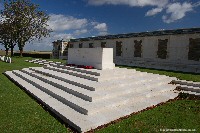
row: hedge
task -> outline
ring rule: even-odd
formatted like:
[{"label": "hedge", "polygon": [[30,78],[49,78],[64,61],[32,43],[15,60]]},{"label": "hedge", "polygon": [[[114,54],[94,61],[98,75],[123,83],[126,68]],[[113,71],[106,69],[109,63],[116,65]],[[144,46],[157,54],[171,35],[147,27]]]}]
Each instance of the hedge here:
[{"label": "hedge", "polygon": [[[51,54],[39,53],[23,53],[22,56],[25,57],[39,58],[48,59],[50,59],[52,55]],[[20,56],[20,53],[14,53],[14,56]]]}]

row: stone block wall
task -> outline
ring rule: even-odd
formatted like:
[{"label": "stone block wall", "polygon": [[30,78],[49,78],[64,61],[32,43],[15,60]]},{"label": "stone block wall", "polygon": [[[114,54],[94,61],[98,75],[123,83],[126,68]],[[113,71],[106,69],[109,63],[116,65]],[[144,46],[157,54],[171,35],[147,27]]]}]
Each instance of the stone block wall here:
[{"label": "stone block wall", "polygon": [[115,66],[113,62],[113,49],[111,48],[102,48],[98,47],[100,48],[69,48],[68,51],[68,64],[74,64],[79,65],[92,66],[97,69],[113,69]]}]

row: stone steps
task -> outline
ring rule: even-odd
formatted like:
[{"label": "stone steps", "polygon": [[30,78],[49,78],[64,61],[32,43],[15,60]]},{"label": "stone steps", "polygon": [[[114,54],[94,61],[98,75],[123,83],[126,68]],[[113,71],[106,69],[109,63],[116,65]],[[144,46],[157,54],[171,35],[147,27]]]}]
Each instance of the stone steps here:
[{"label": "stone steps", "polygon": [[176,84],[177,88],[184,91],[188,91],[188,93],[191,93],[196,94],[200,93],[200,82],[196,82],[183,80],[172,80],[171,84],[172,82],[172,84]]},{"label": "stone steps", "polygon": [[[132,88],[132,83],[131,85],[129,84],[125,87],[123,88],[126,88],[126,91],[125,91],[119,86],[113,89],[109,89],[99,90],[95,92],[95,93],[77,86],[75,86],[71,84],[65,82],[54,78],[45,76],[34,72],[27,68],[23,69],[21,71],[44,82],[49,83],[49,84],[65,91],[76,96],[81,98],[85,100],[92,101],[101,100],[99,99],[104,99],[129,93],[132,91],[131,86]],[[141,85],[136,82],[133,82],[135,87],[137,86],[141,88]],[[160,85],[163,83],[164,85],[164,82],[159,82],[157,85],[159,86]],[[142,84],[143,86],[145,85],[143,84]],[[151,87],[150,85],[149,88]],[[155,87],[155,84],[154,85]],[[147,89],[147,86],[146,87]]]},{"label": "stone steps", "polygon": [[67,70],[60,68],[49,66],[47,66],[43,68],[47,69],[59,72],[68,74],[74,76],[81,77],[79,78],[84,78],[89,80],[98,81],[99,80],[97,76],[89,75],[90,74],[85,74],[78,72],[70,70]]},{"label": "stone steps", "polygon": [[155,97],[162,94],[162,93],[167,92],[174,88],[174,87],[169,88],[169,85],[168,88],[161,90],[158,88],[154,88],[155,91],[151,91],[150,89],[145,91],[130,93],[124,94],[126,95],[121,95],[117,97],[106,99],[102,99],[101,101],[93,102],[96,105],[91,105],[91,103],[88,107],[90,111],[89,114],[90,115],[94,115],[105,111],[114,107],[120,107],[126,105],[134,104],[139,101],[143,99],[144,98],[149,99],[147,98]]},{"label": "stone steps", "polygon": [[[148,77],[152,76],[152,80],[154,79],[169,78],[168,76],[156,74],[148,73],[144,72],[140,72],[133,70],[132,72],[130,69],[122,68],[115,68],[117,69],[112,71],[106,70],[99,72],[100,70],[93,69],[87,70],[88,69],[84,69],[83,73],[82,70],[83,70],[82,68],[78,68],[66,66],[62,65],[63,66],[57,65],[52,66],[56,69],[53,70],[60,68],[63,68],[58,70],[62,70],[63,74],[66,70],[67,72],[69,67],[71,72],[72,69],[72,72],[77,73],[75,72],[80,72],[81,74],[86,73],[88,73],[84,71],[89,71],[87,72],[93,71],[91,72],[97,71],[96,75],[100,75],[95,77],[98,78],[102,78],[101,81],[105,81],[103,79],[111,81],[109,80],[115,80],[115,77],[119,79],[119,78],[123,79],[124,78],[129,79],[127,78],[137,77],[135,76],[140,77],[148,75]],[[175,78],[170,77],[170,80]],[[48,67],[47,65],[46,68]],[[82,71],[79,71],[80,70]]]},{"label": "stone steps", "polygon": [[145,80],[142,82],[141,81],[137,83],[138,82],[132,82],[130,85],[130,83],[125,86],[123,86],[123,90],[121,86],[115,86],[117,87],[113,89],[109,89],[105,88],[106,89],[102,90],[95,91],[95,93],[73,85],[71,84],[69,84],[63,81],[61,81],[51,77],[47,77],[43,75],[37,73],[33,73],[35,72],[30,70],[26,68],[22,70],[23,72],[28,74],[41,80],[45,82],[50,84],[51,85],[61,89],[68,92],[69,93],[81,98],[85,100],[93,101],[115,97],[129,93],[133,92],[132,87],[133,86],[138,88],[133,91],[135,91],[139,89],[141,90],[143,89],[142,87],[146,88],[144,89],[151,88],[156,86],[160,86],[166,83],[166,81],[164,81],[157,83],[157,81],[151,82],[152,83],[148,85],[146,82],[146,84],[142,83],[145,82]]},{"label": "stone steps", "polygon": [[86,70],[88,69],[73,67],[72,66],[60,65],[51,64],[49,65],[55,67],[59,68],[63,68],[63,69],[75,71],[88,74],[96,76],[100,76],[101,72],[100,74],[100,71],[95,69],[96,70],[90,69],[90,71]]},{"label": "stone steps", "polygon": [[[67,74],[53,71],[54,70],[43,69],[33,68],[29,68],[32,70],[39,73],[50,76],[51,77],[64,81],[77,86],[82,87],[89,90],[94,90],[102,86],[102,84],[104,84],[105,86],[102,87],[106,87],[109,87],[105,85],[108,85],[109,85],[109,83],[105,84],[107,83],[103,83],[101,84],[101,83],[95,81],[91,81],[86,79],[81,78],[72,76],[72,75]],[[76,82],[78,79],[79,83]]]},{"label": "stone steps", "polygon": [[[114,98],[119,98],[121,96],[127,96],[125,95],[129,94],[133,95],[137,93],[135,92],[140,93],[144,93],[144,95],[148,97],[149,95],[150,94],[146,94],[147,90],[151,90],[158,91],[159,93],[163,91],[167,91],[164,89],[161,91],[162,90],[158,90],[165,85],[161,84],[163,85],[160,84],[155,85],[148,86],[142,85],[144,86],[140,85],[135,85],[133,89],[133,86],[131,85],[123,87],[119,87],[114,89],[108,90],[95,91],[95,93],[93,97],[94,101],[96,101],[104,99],[104,100],[109,99],[107,100]],[[170,88],[169,86],[168,90]],[[154,91],[153,93],[155,93]]]},{"label": "stone steps", "polygon": [[178,92],[181,93],[187,93],[191,95],[193,95],[200,96],[200,93],[188,91],[181,90],[181,91]]},{"label": "stone steps", "polygon": [[58,88],[71,94],[78,97],[83,99],[87,101],[92,101],[92,96],[89,94],[92,92],[86,89],[80,88],[82,87],[75,86],[71,84],[64,82],[60,80],[49,77],[36,73],[33,72],[35,71],[32,71],[27,68],[21,70],[22,72],[27,74],[40,80],[53,86]]},{"label": "stone steps", "polygon": [[16,82],[28,92],[32,94],[35,98],[43,104],[45,105],[59,117],[65,122],[69,124],[80,132],[84,132],[98,127],[98,126],[103,125],[119,118],[130,114],[133,112],[136,112],[144,109],[150,106],[156,105],[160,103],[161,102],[165,102],[170,99],[172,99],[178,95],[169,91],[167,94],[163,93],[160,95],[156,97],[146,98],[144,98],[132,105],[131,104],[120,106],[122,107],[114,107],[103,111],[98,113],[98,114],[90,116],[91,115],[85,115],[77,112],[73,109],[47,94],[42,91],[34,86],[28,83],[24,80],[18,77],[11,72],[9,71],[5,73]]},{"label": "stone steps", "polygon": [[[52,71],[54,70],[43,69],[33,68],[29,68],[32,70],[38,73],[46,75],[60,80],[71,84],[74,85],[90,90],[94,91],[95,90],[100,90],[105,88],[107,89],[111,89],[119,86],[120,85],[121,87],[126,85],[129,84],[131,85],[132,83],[135,84],[135,82],[141,83],[139,82],[145,82],[154,80],[156,79],[149,76],[150,77],[139,77],[136,75],[129,79],[124,78],[120,80],[117,81],[115,80],[107,82],[108,81],[102,82],[98,82],[92,81],[85,79],[77,77],[75,77],[71,75],[63,73]],[[171,80],[171,78],[163,77],[158,79],[161,81],[162,79],[165,82],[170,82]],[[76,82],[78,79],[79,83]]]},{"label": "stone steps", "polygon": [[46,106],[65,122],[70,124],[70,125],[78,130],[78,131],[83,132],[91,129],[89,125],[93,125],[91,124],[93,123],[87,120],[87,116],[77,112],[73,109],[54,98],[32,85],[28,83],[24,80],[17,76],[11,71],[8,71],[4,73],[12,80],[19,85],[25,90],[33,96],[40,102]]},{"label": "stone steps", "polygon": [[[103,70],[94,69],[90,69],[78,68],[75,66],[68,66],[64,65],[50,64],[50,66],[58,68],[63,68],[61,69],[69,70],[73,71],[87,74],[97,76],[104,76],[104,77],[112,75],[121,76],[124,74],[132,74],[136,72],[136,70],[132,70],[132,71],[128,69],[124,68],[117,68],[116,66],[115,70],[109,71],[110,70],[105,70],[101,71]],[[123,71],[118,71],[122,69],[123,69]]]},{"label": "stone steps", "polygon": [[195,82],[183,80],[172,80],[172,83],[177,84],[185,85],[190,86],[196,87],[200,87],[200,82]]},{"label": "stone steps", "polygon": [[[134,72],[130,73],[129,72],[125,73],[120,73],[120,71],[117,73],[118,72],[114,73],[113,73],[110,75],[109,76],[107,75],[96,76],[80,72],[76,71],[78,69],[72,70],[67,70],[63,68],[59,68],[50,66],[46,66],[43,68],[59,72],[68,74],[74,76],[87,79],[100,82],[103,81],[109,80],[109,81],[111,80],[122,79],[126,78],[127,79],[137,76],[137,77],[140,76],[140,77],[147,73],[144,73],[144,74],[140,72],[138,73],[139,72],[132,73]],[[157,78],[156,75],[152,75],[150,76],[155,76],[151,78],[155,78],[153,79]],[[148,75],[149,77],[150,75],[150,74]],[[161,78],[160,76],[159,78]],[[163,76],[162,78],[164,78]]]},{"label": "stone steps", "polygon": [[36,59],[32,60],[26,60],[24,61],[37,64],[44,65],[50,65],[48,64],[57,65],[62,63],[60,62],[56,62],[44,60]]},{"label": "stone steps", "polygon": [[168,94],[160,94],[159,96],[148,98],[142,98],[136,102],[134,100],[133,103],[123,104],[125,105],[114,107],[112,107],[97,113],[96,115],[92,115],[91,117],[92,121],[95,125],[97,128],[97,125],[104,125],[103,121],[102,123],[102,118],[105,123],[108,123],[114,120],[118,119],[122,116],[126,116],[131,114],[131,113],[140,111],[147,108],[148,107],[155,105],[156,105],[161,102],[165,102],[178,96],[177,95],[177,94],[170,92],[166,93]]},{"label": "stone steps", "polygon": [[[144,109],[151,106],[156,105],[162,102],[166,102],[167,100],[175,98],[179,94],[172,91],[177,87],[169,83],[175,79],[167,76],[151,74],[128,69],[118,68],[111,70],[107,70],[85,69],[73,67],[63,66],[60,64],[51,64],[51,61],[46,67],[37,67],[25,68],[21,70],[8,71],[4,74],[18,84],[42,103],[48,107],[52,111],[65,122],[75,128],[80,132],[84,132],[97,127],[108,123],[119,118]],[[80,77],[81,76],[104,78],[107,80],[100,80],[94,81],[88,78]],[[115,79],[111,77],[115,75]],[[38,62],[40,60],[34,60]]]},{"label": "stone steps", "polygon": [[[115,67],[115,70],[110,71],[108,70],[103,70],[103,71],[95,69],[90,69],[78,68],[75,66],[58,65],[56,64],[54,65],[50,64],[50,66],[52,66],[56,68],[61,68],[67,70],[72,70],[72,71],[84,73],[92,75],[99,76],[107,77],[107,76],[111,77],[115,76],[132,75],[137,74],[137,76],[144,76],[146,75],[151,76],[149,75],[154,76],[151,78],[157,78],[155,79],[163,77],[168,77],[170,76],[156,74],[144,72],[141,72],[137,71],[134,69],[121,68]],[[170,77],[171,79],[176,80],[176,78],[174,77]]]},{"label": "stone steps", "polygon": [[55,72],[56,71],[50,70],[45,69],[43,68],[36,67],[32,68],[29,68],[29,69],[38,73],[40,73],[47,76],[55,78],[68,83],[71,84],[75,85],[79,87],[81,87],[85,89],[92,90],[90,91],[95,91],[95,88],[98,86],[94,83],[97,81],[92,81],[85,79],[77,77],[72,76],[67,74]]},{"label": "stone steps", "polygon": [[[111,97],[108,99],[103,99],[96,101],[95,101],[92,103],[76,97],[75,96],[53,86],[40,80],[22,72],[16,70],[12,72],[24,80],[30,83],[36,87],[50,95],[55,98],[74,109],[77,111],[86,115],[89,114],[95,114],[103,110],[105,110],[111,107],[119,106],[121,106],[125,104],[135,102],[140,99],[142,99],[139,97],[150,97],[158,95],[163,92],[171,90],[174,87],[171,85],[165,85],[156,87],[156,86],[148,88],[147,86],[141,86],[136,89],[138,90],[132,93],[128,90],[129,93],[124,93],[124,95],[117,96],[113,97]],[[145,90],[140,89],[143,87],[147,87],[146,88]],[[122,88],[120,89],[124,89],[126,88]],[[105,90],[105,94],[107,93]]]},{"label": "stone steps", "polygon": [[[136,73],[137,73],[137,77],[138,76],[140,75],[144,75],[143,76],[148,74],[148,76],[150,75],[155,76],[151,78],[155,78],[168,77],[168,76],[156,74],[144,72],[139,72],[139,75],[138,75],[138,71],[137,71],[134,69],[121,68],[115,67],[115,69],[111,71],[109,70],[104,70],[104,71],[96,69],[90,69],[78,68],[75,66],[68,66],[64,65],[60,62],[47,61],[50,63],[45,65],[47,66],[46,67],[52,66],[53,67],[59,69],[57,68],[61,68],[65,70],[71,70],[75,73],[79,72],[83,74],[83,73],[96,76],[102,76],[105,78],[109,77],[108,79],[112,78],[117,76],[117,77],[121,76],[122,77],[124,75],[132,75]],[[34,61],[39,62],[43,62],[47,60],[43,60],[35,59],[36,60],[31,60]],[[174,80],[176,80],[176,78],[169,77],[172,78]],[[125,76],[126,78],[128,77],[126,76]],[[101,77],[97,77],[99,78]],[[122,70],[124,71],[121,71]]]},{"label": "stone steps", "polygon": [[189,91],[193,92],[200,93],[200,88],[199,87],[195,87],[186,85],[177,85],[177,89],[178,88],[182,90]]},{"label": "stone steps", "polygon": [[135,73],[137,71],[128,71],[128,69],[124,69],[123,71],[118,71],[121,69],[117,68],[116,69],[112,71],[104,70],[100,71],[102,70],[92,69],[77,68],[75,65],[75,67],[71,66],[59,65],[50,65],[50,66],[55,68],[58,69],[62,70],[71,71],[78,73],[89,75],[92,75],[96,77],[97,75],[97,77],[101,76],[106,77],[110,76],[109,77],[112,75],[113,76],[123,76],[123,74],[127,75],[131,75]]},{"label": "stone steps", "polygon": [[[150,97],[155,96],[161,93],[157,91],[154,91],[157,93],[153,94],[154,92],[146,90],[141,93],[134,93],[134,95],[130,93],[126,95],[122,96],[121,96],[104,101],[102,101],[94,102],[93,104],[83,101],[65,93],[61,91],[57,90],[53,87],[47,84],[43,83],[36,79],[35,80],[36,83],[32,84],[43,91],[49,94],[53,97],[57,99],[65,104],[79,112],[84,114],[88,114],[92,115],[102,111],[104,111],[110,108],[111,107],[121,106],[128,103],[131,104],[140,100],[146,96],[146,94],[150,94],[152,95],[147,97]],[[28,78],[24,80],[28,81],[26,80],[28,79],[33,81],[33,77],[32,79],[29,75],[29,78],[26,74],[26,78]],[[39,84],[41,85],[42,83],[42,86],[50,91],[45,90],[40,88]],[[167,88],[167,90],[162,89],[162,92],[169,90],[169,88]],[[66,99],[70,99],[70,101],[68,100]],[[74,104],[72,103],[76,103],[76,105]],[[16,74],[15,71],[14,73]],[[53,95],[52,93],[53,91]],[[127,98],[128,96],[128,100]],[[36,84],[38,85],[35,85]],[[116,102],[117,101],[119,102]]]},{"label": "stone steps", "polygon": [[85,114],[88,114],[88,110],[80,106],[88,104],[89,101],[86,101],[74,96],[74,95],[68,93],[55,87],[50,85],[47,83],[43,82],[36,78],[32,77],[27,74],[21,72],[17,70],[14,70],[13,73],[17,76],[21,78],[27,82],[31,84],[42,91],[66,105],[70,107],[78,112]]}]

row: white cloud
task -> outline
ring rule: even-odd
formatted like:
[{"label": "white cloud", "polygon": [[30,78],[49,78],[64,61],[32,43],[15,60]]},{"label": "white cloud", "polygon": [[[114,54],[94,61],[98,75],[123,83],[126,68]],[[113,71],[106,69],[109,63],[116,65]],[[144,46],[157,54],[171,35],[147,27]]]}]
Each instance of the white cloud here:
[{"label": "white cloud", "polygon": [[[70,32],[72,32],[68,30],[75,30],[72,34],[75,36],[76,36],[97,30],[98,32],[104,32],[104,34],[107,33],[107,27],[106,23],[101,23],[93,21],[90,21],[84,18],[83,19],[79,19],[72,16],[67,16],[60,14],[50,14],[50,19],[48,23],[49,27],[55,32],[66,32],[67,30]],[[101,33],[97,33],[99,34]]]},{"label": "white cloud", "polygon": [[29,43],[25,46],[25,50],[52,50],[52,42],[58,40],[60,40],[65,39],[63,40],[74,38],[79,38],[81,34],[81,36],[87,36],[106,35],[107,33],[107,24],[105,23],[100,23],[95,21],[91,21],[83,18],[84,19],[79,19],[72,16],[67,16],[60,14],[50,14],[50,19],[48,23],[51,29],[53,29],[53,31],[50,36],[51,37],[44,38],[40,41],[35,40]]},{"label": "white cloud", "polygon": [[154,8],[150,10],[146,13],[145,17],[146,16],[153,16],[161,12],[162,12],[163,8]]},{"label": "white cloud", "polygon": [[99,23],[101,24],[96,24],[98,25],[94,26],[94,29],[97,29],[99,31],[105,31],[103,32],[107,31],[107,27],[106,23]]},{"label": "white cloud", "polygon": [[67,16],[60,14],[50,14],[50,19],[48,23],[49,27],[54,31],[62,31],[74,29],[79,29],[84,27],[87,26],[88,20],[84,18],[82,19],[75,18],[71,16]]},{"label": "white cloud", "polygon": [[200,6],[200,1],[199,1],[195,3],[194,2],[193,6],[196,7]]},{"label": "white cloud", "polygon": [[52,32],[49,37],[44,37],[40,40],[34,40],[26,44],[29,45],[30,45],[30,44],[35,46],[37,47],[52,46],[52,42],[57,40],[68,39],[74,38],[73,35],[73,34],[62,33],[56,32]]},{"label": "white cloud", "polygon": [[68,33],[70,34],[64,33],[54,33],[52,37],[53,40],[57,40],[68,39],[74,38],[73,35],[73,34]]},{"label": "white cloud", "polygon": [[[103,35],[107,34],[107,24],[89,20],[85,18],[74,18],[76,17],[60,14],[49,14],[50,18],[47,24],[49,25],[49,28],[53,30],[53,31],[50,36],[50,37],[44,38],[43,37],[41,41],[35,40],[26,44],[24,49],[27,50],[52,50],[52,42],[58,40],[74,38],[78,38],[80,37],[79,35],[86,37],[86,36],[90,36]],[[0,17],[0,21],[4,19]],[[1,4],[0,7],[1,9]]]},{"label": "white cloud", "polygon": [[104,35],[108,34],[107,29],[108,31],[106,23],[98,23],[94,26],[94,30],[95,29],[99,32],[98,35]]},{"label": "white cloud", "polygon": [[102,5],[106,4],[115,5],[122,5],[137,6],[141,6],[139,7],[148,6],[155,6],[162,7],[167,4],[168,4],[169,0],[88,0],[88,4],[93,5]]},{"label": "white cloud", "polygon": [[146,6],[153,7],[153,8],[146,12],[145,16],[153,16],[157,14],[162,12],[163,11],[167,11],[165,12],[167,13],[162,16],[163,22],[167,23],[171,23],[181,19],[186,15],[186,13],[193,11],[194,9],[195,8],[200,6],[200,1],[199,1],[195,3],[189,2],[185,2],[181,3],[177,1],[182,1],[180,0],[87,0],[87,3],[90,5],[100,6],[101,5],[125,5],[133,7],[144,7]]},{"label": "white cloud", "polygon": [[100,23],[93,21],[91,23],[92,26],[94,26]]},{"label": "white cloud", "polygon": [[45,51],[52,50],[53,46],[52,47],[52,42],[57,40],[68,39],[74,38],[72,34],[60,33],[51,33],[50,37],[45,38],[41,38],[43,39],[39,41],[40,40],[35,40],[31,42],[26,44],[25,46],[25,50],[32,50]]},{"label": "white cloud", "polygon": [[80,29],[82,30],[77,30],[73,33],[76,35],[80,35],[88,32],[88,30],[86,29]]},{"label": "white cloud", "polygon": [[183,18],[185,16],[187,12],[189,12],[193,11],[193,7],[191,3],[185,2],[183,4],[179,3],[175,3],[171,4],[168,5],[166,11],[167,15],[163,15],[163,17],[162,18],[165,23],[170,23]]},{"label": "white cloud", "polygon": [[108,34],[108,32],[106,31],[100,31],[98,35],[103,36]]}]

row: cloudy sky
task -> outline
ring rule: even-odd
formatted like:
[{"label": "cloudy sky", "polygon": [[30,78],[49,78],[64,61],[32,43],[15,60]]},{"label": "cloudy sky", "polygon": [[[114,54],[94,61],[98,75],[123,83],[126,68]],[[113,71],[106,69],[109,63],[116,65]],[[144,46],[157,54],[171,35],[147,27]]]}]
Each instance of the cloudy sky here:
[{"label": "cloudy sky", "polygon": [[[200,27],[200,0],[31,0],[32,2],[40,5],[40,9],[44,11],[49,14],[50,18],[48,23],[50,27],[53,31],[50,37],[45,38],[41,41],[35,41],[25,46],[25,50],[39,50],[48,51],[52,50],[52,41],[62,39],[77,38],[93,36],[112,34],[128,33],[137,32],[152,31],[164,29],[170,29],[187,28]],[[3,48],[1,45],[0,47],[2,50]],[[0,9],[2,6],[0,3]]]}]

